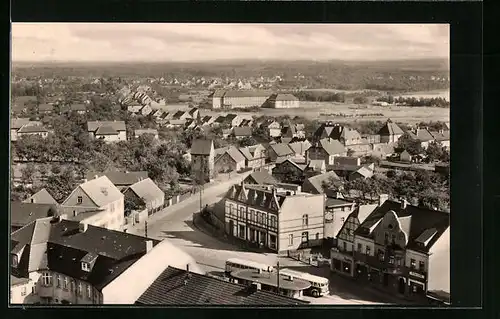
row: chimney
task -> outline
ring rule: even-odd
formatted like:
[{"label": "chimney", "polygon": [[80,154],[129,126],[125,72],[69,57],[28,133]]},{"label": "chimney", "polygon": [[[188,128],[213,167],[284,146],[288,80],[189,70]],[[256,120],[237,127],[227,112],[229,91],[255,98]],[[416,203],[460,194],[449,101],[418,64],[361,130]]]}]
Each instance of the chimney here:
[{"label": "chimney", "polygon": [[100,176],[96,175],[95,174],[94,179],[98,179],[99,177]]},{"label": "chimney", "polygon": [[79,225],[79,231],[80,233],[84,233],[86,232],[88,228],[88,224],[86,223],[84,223],[80,222]]},{"label": "chimney", "polygon": [[149,253],[153,248],[153,241],[151,240],[147,240],[145,241],[146,247],[146,253]]},{"label": "chimney", "polygon": [[380,194],[379,197],[379,203],[378,203],[380,207],[387,199],[388,201],[388,196],[389,198],[388,194]]},{"label": "chimney", "polygon": [[408,202],[407,203],[406,199],[402,198],[404,199],[401,199],[401,207],[402,209],[406,209]]}]

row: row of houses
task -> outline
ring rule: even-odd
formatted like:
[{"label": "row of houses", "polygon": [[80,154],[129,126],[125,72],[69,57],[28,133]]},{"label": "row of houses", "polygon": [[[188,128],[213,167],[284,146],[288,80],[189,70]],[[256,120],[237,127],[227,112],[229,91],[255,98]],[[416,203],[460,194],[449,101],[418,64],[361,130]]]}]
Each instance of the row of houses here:
[{"label": "row of houses", "polygon": [[[282,254],[319,245],[325,239],[334,238],[336,244],[331,253],[331,263],[332,271],[351,277],[366,281],[383,289],[416,299],[425,298],[430,291],[449,291],[449,213],[409,205],[406,201],[389,201],[386,195],[382,195],[378,203],[367,205],[359,205],[339,197],[329,197],[324,194],[311,194],[298,187],[294,189],[266,179],[258,184],[243,184],[233,186],[226,195],[224,201],[224,220],[226,233],[254,245],[272,250]],[[260,179],[254,176],[251,180]]]},{"label": "row of houses", "polygon": [[[75,188],[69,196],[61,203],[57,203],[44,188],[22,202],[11,202],[11,226],[13,231],[22,227],[34,220],[57,215],[65,219],[73,220],[100,227],[116,230],[124,230],[126,223],[125,218],[134,210],[144,209],[149,215],[165,207],[165,194],[148,176],[147,172],[88,172],[83,182]],[[127,203],[133,203],[132,208]]]},{"label": "row of houses", "polygon": [[219,109],[246,108],[257,107],[286,108],[299,108],[299,99],[291,94],[283,94],[260,90],[217,90],[209,96],[212,100],[212,109]]}]

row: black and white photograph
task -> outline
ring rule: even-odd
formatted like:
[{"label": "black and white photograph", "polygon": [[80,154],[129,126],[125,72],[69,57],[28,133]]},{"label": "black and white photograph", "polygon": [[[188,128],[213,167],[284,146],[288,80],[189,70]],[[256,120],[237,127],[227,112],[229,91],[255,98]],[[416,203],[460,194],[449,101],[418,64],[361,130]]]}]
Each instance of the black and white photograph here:
[{"label": "black and white photograph", "polygon": [[11,27],[10,172],[10,305],[76,306],[89,305],[181,306],[298,306],[335,305],[450,306],[450,28],[449,24],[107,23],[13,23]]}]

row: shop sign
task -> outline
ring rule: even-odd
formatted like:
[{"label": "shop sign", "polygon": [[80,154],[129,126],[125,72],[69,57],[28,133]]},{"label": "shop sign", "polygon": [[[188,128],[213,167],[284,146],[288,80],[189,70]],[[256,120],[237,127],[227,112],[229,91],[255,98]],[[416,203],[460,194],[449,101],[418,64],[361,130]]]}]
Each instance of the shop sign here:
[{"label": "shop sign", "polygon": [[422,279],[425,279],[425,276],[421,274],[415,272],[411,272],[410,270],[409,275]]}]

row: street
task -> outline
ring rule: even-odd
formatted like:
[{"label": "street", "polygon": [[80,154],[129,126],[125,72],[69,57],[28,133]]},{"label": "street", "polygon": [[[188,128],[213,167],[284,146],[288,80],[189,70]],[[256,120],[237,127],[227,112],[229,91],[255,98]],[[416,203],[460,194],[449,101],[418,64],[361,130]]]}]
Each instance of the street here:
[{"label": "street", "polygon": [[[200,207],[199,194],[194,197],[158,213],[148,220],[147,236],[153,238],[162,240],[167,239],[188,253],[210,274],[218,275],[224,271],[225,261],[230,258],[242,258],[272,265],[276,265],[279,259],[280,267],[285,267],[322,276],[330,279],[330,295],[318,298],[304,296],[304,299],[314,304],[361,304],[392,303],[381,296],[371,292],[349,280],[330,274],[329,268],[319,268],[296,261],[286,257],[279,257],[273,253],[258,253],[245,251],[241,248],[222,241],[198,229],[193,223],[193,213],[198,212]],[[202,205],[211,204],[220,200],[232,184],[241,182],[248,174],[239,174],[231,179],[206,188],[203,195]],[[139,235],[144,235],[144,224],[129,230],[129,232]]]}]

